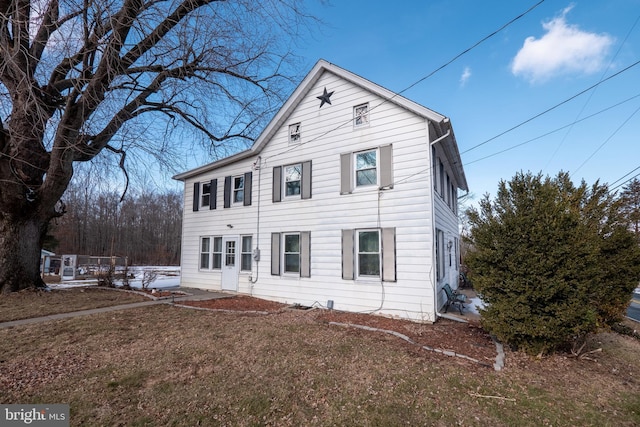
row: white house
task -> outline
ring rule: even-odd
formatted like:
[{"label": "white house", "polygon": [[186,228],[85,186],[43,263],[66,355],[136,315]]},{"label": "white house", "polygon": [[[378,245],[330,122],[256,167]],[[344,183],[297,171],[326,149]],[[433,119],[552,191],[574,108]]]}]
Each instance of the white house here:
[{"label": "white house", "polygon": [[182,235],[181,286],[234,292],[291,304],[327,306],[346,311],[373,313],[429,322],[434,320],[447,299],[440,287],[446,282],[456,288],[459,268],[458,191],[468,188],[450,119],[324,60],[319,61],[267,126],[250,149],[173,177],[185,183],[185,204]]}]

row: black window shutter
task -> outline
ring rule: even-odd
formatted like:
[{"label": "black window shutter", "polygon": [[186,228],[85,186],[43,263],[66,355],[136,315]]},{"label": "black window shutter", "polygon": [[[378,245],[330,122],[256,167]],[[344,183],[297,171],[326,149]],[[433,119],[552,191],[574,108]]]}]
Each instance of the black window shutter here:
[{"label": "black window shutter", "polygon": [[273,177],[272,198],[272,202],[281,202],[282,196],[282,166],[277,166],[273,168]]},{"label": "black window shutter", "polygon": [[199,195],[200,189],[200,185],[199,181],[194,183],[193,192],[193,211],[198,211],[199,209],[199,203],[200,193]]},{"label": "black window shutter", "polygon": [[210,210],[212,210],[216,209],[217,199],[217,179],[212,179],[210,182],[210,195],[209,206]]},{"label": "black window shutter", "polygon": [[244,175],[244,206],[250,206],[252,202],[252,172],[246,172]]},{"label": "black window shutter", "polygon": [[231,176],[227,176],[226,178],[225,176],[224,187],[224,208],[229,208],[231,205],[231,196],[232,190],[231,186],[232,182],[232,178]]},{"label": "black window shutter", "polygon": [[301,199],[310,199],[312,195],[312,174],[311,161],[307,161],[302,163],[302,167],[301,190]]}]

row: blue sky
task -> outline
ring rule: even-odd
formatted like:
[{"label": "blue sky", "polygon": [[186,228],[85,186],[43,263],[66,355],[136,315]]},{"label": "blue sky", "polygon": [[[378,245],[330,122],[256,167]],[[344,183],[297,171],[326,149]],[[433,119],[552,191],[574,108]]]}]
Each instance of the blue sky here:
[{"label": "blue sky", "polygon": [[[530,12],[433,75],[402,93],[406,97],[451,118],[470,189],[476,201],[487,192],[494,196],[500,180],[508,180],[521,170],[554,175],[561,170],[569,172],[576,183],[584,179],[589,185],[596,181],[613,183],[640,165],[640,64],[622,71],[640,60],[640,0],[594,0],[568,1],[546,0]],[[308,71],[320,57],[396,92],[403,91],[533,6],[538,0],[478,0],[360,1],[311,2],[310,11],[326,23],[315,37],[302,40],[295,50],[303,59]],[[566,100],[602,81],[597,87],[571,100]],[[528,120],[525,124],[499,137],[491,139]],[[564,101],[562,105],[532,120],[536,116]],[[640,174],[640,168],[627,177]]]}]

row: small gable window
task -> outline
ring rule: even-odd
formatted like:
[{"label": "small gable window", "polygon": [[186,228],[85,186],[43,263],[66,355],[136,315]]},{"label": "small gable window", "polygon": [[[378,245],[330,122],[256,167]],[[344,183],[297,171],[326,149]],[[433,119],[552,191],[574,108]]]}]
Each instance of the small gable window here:
[{"label": "small gable window", "polygon": [[301,138],[301,123],[296,123],[289,126],[289,142],[293,144],[298,143],[300,142]]},{"label": "small gable window", "polygon": [[368,126],[369,122],[369,106],[367,102],[366,104],[362,104],[354,107],[354,127]]}]

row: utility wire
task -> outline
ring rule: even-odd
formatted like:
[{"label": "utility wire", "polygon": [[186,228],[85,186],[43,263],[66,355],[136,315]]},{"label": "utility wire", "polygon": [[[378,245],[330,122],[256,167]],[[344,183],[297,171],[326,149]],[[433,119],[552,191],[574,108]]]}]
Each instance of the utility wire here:
[{"label": "utility wire", "polygon": [[621,125],[616,128],[612,134],[588,157],[581,165],[570,174],[570,177],[574,175],[578,171],[605,145],[616,135],[618,131],[624,127],[634,115],[640,111],[640,106],[635,111],[634,110],[627,119],[623,121]]},{"label": "utility wire", "polygon": [[585,121],[596,116],[612,109],[632,100],[640,97],[640,94],[637,94],[632,97],[626,99],[622,101],[583,118],[576,120],[571,123],[558,128],[510,147],[477,159],[464,163],[465,165],[469,165],[495,156],[503,153],[517,148],[532,142],[550,135],[564,129],[571,127],[580,122]]},{"label": "utility wire", "polygon": [[[626,174],[617,180],[609,184],[610,185],[616,184],[617,183],[627,177],[627,176],[640,169],[640,166],[637,167]],[[635,176],[631,178],[630,178],[614,188],[618,188],[620,185],[624,185],[627,182],[634,178],[635,178]]]},{"label": "utility wire", "polygon": [[[616,52],[603,72],[600,80],[601,82],[608,70],[609,70],[631,34],[640,20],[640,14],[638,16],[622,42],[619,46]],[[566,140],[568,136],[571,132],[574,126],[571,126],[565,134],[560,142],[557,146],[549,160],[543,169],[546,169],[554,158]],[[580,117],[591,100],[597,89],[594,89],[590,94],[587,100],[586,100],[578,114],[577,114],[575,119],[576,121]],[[577,123],[575,120],[574,123]]]},{"label": "utility wire", "polygon": [[504,131],[499,134],[480,143],[462,152],[461,155],[465,154],[498,138],[524,125],[563,105],[607,81],[625,72],[639,64],[640,64],[640,60],[632,64],[606,78],[601,80],[593,85],[568,98],[536,115]]},{"label": "utility wire", "polygon": [[[615,190],[629,182],[635,178],[638,178],[636,177],[640,176],[640,173],[638,173],[630,178],[614,187],[609,189],[610,192]],[[640,168],[640,165],[638,168],[634,169],[634,171]],[[630,173],[632,173],[631,171]]]},{"label": "utility wire", "polygon": [[[461,57],[477,47],[484,42],[493,37],[506,28],[529,13],[542,4],[546,0],[540,0],[525,11],[521,13],[488,35],[456,55],[451,59],[428,74],[414,82],[404,89],[398,92],[394,92],[390,98],[384,100],[379,104],[368,110],[371,111],[390,101],[431,77],[454,62]],[[321,134],[307,141],[288,148],[278,153],[276,153],[264,159],[265,161],[294,150],[302,146],[318,140],[329,134],[334,132],[351,123],[355,119],[350,119],[336,127],[328,130]]]}]

